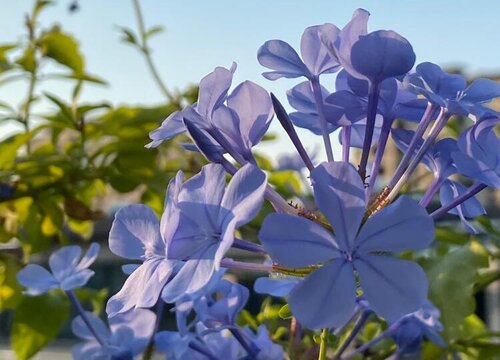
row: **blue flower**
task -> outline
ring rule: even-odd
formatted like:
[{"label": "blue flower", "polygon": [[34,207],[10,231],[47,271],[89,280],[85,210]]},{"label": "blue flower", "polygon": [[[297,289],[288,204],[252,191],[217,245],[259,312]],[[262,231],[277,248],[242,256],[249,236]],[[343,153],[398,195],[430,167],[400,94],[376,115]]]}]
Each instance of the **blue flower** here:
[{"label": "blue flower", "polygon": [[163,297],[167,302],[176,301],[183,295],[192,293],[206,285],[214,273],[219,269],[222,258],[232,245],[234,241],[234,232],[238,227],[247,223],[257,214],[263,201],[264,194],[267,183],[265,174],[254,165],[248,164],[238,170],[225,189],[226,176],[223,167],[217,164],[210,164],[203,167],[200,173],[194,176],[185,183],[179,195],[178,204],[180,211],[179,224],[173,236],[168,240],[167,247],[168,258],[174,260],[185,261],[183,266],[169,284],[164,288]]},{"label": "blue flower", "polygon": [[109,329],[101,319],[91,312],[85,313],[93,328],[105,344],[101,344],[95,339],[94,335],[80,316],[76,317],[72,322],[71,326],[74,334],[85,341],[72,347],[72,355],[75,360],[100,359],[105,360],[112,360],[116,359],[125,360],[132,360],[145,349],[154,331],[156,316],[153,312],[143,309],[138,309],[118,315],[109,320]]},{"label": "blue flower", "polygon": [[[235,67],[228,70],[222,67],[218,67],[200,81],[198,100],[196,104],[170,115],[159,128],[150,133],[151,142],[147,147],[156,147],[166,140],[170,139],[187,130],[198,147],[210,159],[213,152],[220,154],[227,152],[240,154],[247,161],[254,161],[250,149],[260,141],[269,127],[273,114],[271,101],[268,93],[261,87],[250,81],[246,81],[240,84],[228,95]],[[194,134],[185,123],[189,123],[199,132]],[[199,144],[200,140],[211,145],[208,147],[204,144]],[[209,153],[205,150],[210,147]]]},{"label": "blue flower", "polygon": [[420,63],[416,68],[416,72],[407,76],[405,80],[409,87],[418,93],[424,96],[432,103],[439,106],[447,108],[452,113],[461,115],[482,112],[486,109],[481,105],[499,96],[500,96],[500,84],[492,80],[483,78],[477,79],[467,87],[465,76],[458,74],[449,74],[443,71],[438,65],[428,62]]},{"label": "blue flower", "polygon": [[332,73],[339,70],[340,66],[336,57],[330,53],[322,41],[322,34],[327,33],[332,35],[336,38],[340,31],[334,24],[326,24],[313,26],[306,28],[302,36],[301,43],[302,60],[295,50],[286,42],[279,40],[270,40],[266,42],[259,48],[257,56],[259,63],[265,67],[272,69],[274,71],[262,73],[264,77],[270,80],[275,80],[282,77],[289,78],[305,77],[311,79],[325,73]]},{"label": "blue flower", "polygon": [[397,355],[414,355],[419,353],[424,337],[441,347],[445,347],[447,345],[439,334],[443,330],[443,326],[439,321],[440,314],[439,310],[432,305],[428,300],[423,305],[421,309],[411,314],[405,316],[400,320],[395,323],[390,325],[391,335],[398,346]]},{"label": "blue flower", "polygon": [[297,268],[322,264],[293,289],[288,299],[292,312],[303,325],[313,329],[342,326],[350,317],[356,306],[356,283],[354,270],[358,274],[362,289],[373,310],[390,321],[418,309],[427,297],[427,282],[424,272],[416,263],[387,255],[405,250],[425,248],[434,238],[434,224],[427,212],[412,199],[402,196],[394,203],[376,213],[360,228],[366,207],[363,182],[352,164],[342,162],[322,163],[311,174],[316,202],[319,208],[333,226],[335,237],[321,225],[307,219],[285,214],[271,214],[266,217],[259,235],[264,247],[275,262],[288,267]]},{"label": "blue flower", "polygon": [[27,288],[26,293],[30,295],[40,295],[52,289],[58,288],[67,291],[84,286],[95,272],[87,268],[96,260],[100,247],[97,243],[92,243],[89,248],[86,254],[81,258],[82,249],[78,246],[69,246],[63,247],[50,255],[49,262],[50,272],[39,265],[29,264],[17,273],[17,279],[19,283]]},{"label": "blue flower", "polygon": [[288,296],[290,292],[301,279],[293,277],[277,278],[261,277],[255,280],[254,287],[255,292],[262,294],[265,294],[277,297],[284,297]]},{"label": "blue flower", "polygon": [[148,308],[155,305],[164,286],[181,264],[177,261],[167,260],[166,255],[166,242],[175,233],[179,219],[179,211],[177,207],[177,198],[182,185],[183,176],[182,172],[178,172],[176,177],[172,179],[168,187],[164,212],[160,223],[150,207],[143,205],[129,205],[119,210],[115,216],[109,235],[109,246],[111,251],[121,257],[133,260],[141,260],[142,264],[134,270],[125,282],[120,291],[109,299],[106,310],[110,317],[133,308]]},{"label": "blue flower", "polygon": [[457,144],[459,151],[453,153],[452,156],[459,173],[471,178],[475,179],[484,184],[497,189],[500,188],[500,153],[498,150],[500,147],[500,140],[493,130],[499,124],[500,120],[498,116],[485,115],[477,123],[463,133],[460,137]]},{"label": "blue flower", "polygon": [[[422,157],[422,162],[433,174],[435,178],[444,180],[458,171],[452,158],[452,153],[458,151],[457,141],[451,138],[445,138],[436,142]],[[396,145],[402,152],[406,153],[410,143],[415,134],[415,131],[398,128],[396,129],[392,129],[392,137]],[[423,143],[423,139],[419,138],[415,151],[415,155]]]},{"label": "blue flower", "polygon": [[[470,197],[459,205],[447,212],[451,214],[458,215],[467,232],[474,234],[479,233],[470,223],[467,219],[472,219],[483,214],[487,213],[481,203],[474,197]],[[461,184],[451,180],[447,180],[443,182],[440,191],[440,199],[442,206],[445,206],[458,197],[467,192],[467,188]]]},{"label": "blue flower", "polygon": [[243,333],[249,338],[253,345],[260,349],[257,355],[257,360],[279,360],[284,359],[284,350],[280,345],[273,343],[268,330],[265,325],[260,325],[255,334],[248,326],[243,329]]}]

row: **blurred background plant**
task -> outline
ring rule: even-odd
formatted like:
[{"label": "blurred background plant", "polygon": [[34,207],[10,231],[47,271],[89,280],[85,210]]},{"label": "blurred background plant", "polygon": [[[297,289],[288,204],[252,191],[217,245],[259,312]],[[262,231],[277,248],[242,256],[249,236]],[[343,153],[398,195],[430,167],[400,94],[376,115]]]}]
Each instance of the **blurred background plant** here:
[{"label": "blurred background plant", "polygon": [[[26,17],[22,40],[0,45],[0,335],[10,337],[10,344],[18,359],[29,359],[61,333],[68,335],[67,321],[71,312],[68,301],[58,290],[36,298],[24,296],[15,275],[29,261],[46,262],[48,251],[62,245],[87,242],[90,238],[105,244],[113,212],[121,205],[134,202],[145,203],[161,213],[167,181],[181,168],[187,176],[198,171],[205,161],[201,155],[182,149],[183,139],[165,144],[155,149],[145,149],[149,132],[155,129],[170,113],[196,101],[198,88],[191,85],[180,91],[172,89],[163,81],[152,57],[149,40],[164,29],[160,26],[146,27],[138,0],[132,0],[130,9],[136,16],[135,29],[121,26],[117,29],[122,42],[135,48],[145,61],[144,73],[149,72],[164,100],[159,104],[147,106],[113,106],[109,101],[85,102],[81,100],[82,91],[89,86],[106,86],[106,80],[88,70],[77,39],[60,25],[44,24],[43,15],[51,9],[52,1],[36,0],[31,11]],[[500,232],[494,221],[482,216],[477,223],[483,231],[481,236],[466,235],[452,223],[445,223],[437,231],[437,241],[434,247],[423,252],[409,254],[425,267],[430,280],[430,298],[441,311],[448,348],[442,349],[428,342],[423,349],[426,360],[458,355],[476,360],[493,358],[500,353],[499,336],[500,324],[491,322],[500,311],[500,296],[498,291],[500,247]],[[274,340],[289,347],[291,359],[308,359],[317,356],[319,340],[311,331],[298,343],[292,339],[296,326],[287,307],[278,301],[254,295],[238,322],[256,329],[263,323],[269,328]],[[104,302],[119,288],[124,277],[119,268],[120,262],[104,249],[95,267],[96,273],[88,288],[77,291],[78,297],[98,314],[102,314]],[[311,199],[308,182],[294,158],[283,158],[275,168],[270,158],[262,154],[256,154],[260,167],[270,173],[270,182],[288,199],[300,198],[305,205]],[[365,342],[375,338],[388,325],[371,317],[358,339]],[[385,339],[372,349],[372,359],[385,358],[396,345]],[[16,95],[18,103],[6,102],[1,97],[18,81],[26,86],[26,93]],[[255,239],[261,221],[270,209],[266,208],[257,219],[244,229],[244,239]],[[63,97],[48,92],[45,85],[53,80],[64,84],[69,90]],[[245,274],[236,273],[240,281],[250,286],[254,279]],[[422,192],[422,181],[407,187],[408,192]],[[490,200],[489,213],[498,217],[498,204]],[[335,346],[342,343],[346,338],[332,336],[329,343]],[[75,12],[80,5],[76,0],[66,5]]]}]

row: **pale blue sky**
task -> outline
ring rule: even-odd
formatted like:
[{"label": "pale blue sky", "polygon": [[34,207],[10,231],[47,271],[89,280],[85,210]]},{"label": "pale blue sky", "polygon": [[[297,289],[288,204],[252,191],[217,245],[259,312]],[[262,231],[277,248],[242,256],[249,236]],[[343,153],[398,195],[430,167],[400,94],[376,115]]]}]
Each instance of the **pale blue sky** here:
[{"label": "pale blue sky", "polygon": [[[417,55],[417,62],[430,61],[443,65],[463,65],[469,74],[495,73],[500,69],[499,26],[500,1],[492,0],[422,0],[418,1],[404,0],[355,1],[321,0],[300,1],[296,0],[274,0],[234,1],[224,0],[189,0],[175,1],[143,0],[141,4],[147,25],[161,24],[167,28],[167,32],[156,37],[151,44],[154,50],[154,59],[169,88],[182,88],[189,83],[194,83],[218,65],[229,66],[233,60],[238,63],[235,83],[248,79],[264,86],[284,100],[286,90],[298,82],[293,80],[280,80],[273,83],[259,76],[263,69],[256,60],[257,49],[264,41],[275,38],[285,40],[297,49],[303,29],[307,26],[330,22],[342,28],[357,7],[363,7],[372,13],[369,30],[388,29],[397,31],[411,42]],[[141,57],[131,48],[119,42],[115,25],[125,25],[135,29],[135,19],[131,2],[124,0],[80,0],[81,9],[77,13],[69,14],[67,8],[70,1],[59,1],[57,6],[48,9],[39,20],[46,25],[57,22],[79,39],[89,72],[104,77],[111,85],[107,87],[86,87],[83,100],[109,100],[115,103],[136,103],[151,104],[161,101],[162,97],[148,73]],[[0,16],[0,43],[19,39],[24,15],[32,5],[31,0],[13,1],[3,0]],[[25,94],[24,83],[8,88],[0,88],[0,99],[12,102]],[[61,95],[68,94],[68,88],[52,81],[46,88]],[[310,145],[320,139],[308,135],[306,142]],[[280,151],[286,147],[287,141],[280,141]]]}]

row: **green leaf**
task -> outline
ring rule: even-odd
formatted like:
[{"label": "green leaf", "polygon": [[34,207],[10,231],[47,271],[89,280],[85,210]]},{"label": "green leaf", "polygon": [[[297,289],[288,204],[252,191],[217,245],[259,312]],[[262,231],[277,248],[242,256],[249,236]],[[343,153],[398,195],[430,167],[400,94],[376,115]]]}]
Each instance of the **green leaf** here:
[{"label": "green leaf", "polygon": [[165,29],[163,26],[157,25],[158,26],[154,26],[147,30],[145,34],[145,38],[148,39],[157,34],[161,33],[165,31]]},{"label": "green leaf", "polygon": [[32,131],[28,133],[17,134],[10,137],[0,142],[0,169],[4,170],[9,168],[13,165],[15,161],[17,156],[17,152],[20,147],[26,144],[35,135],[36,131]]},{"label": "green leaf", "polygon": [[53,294],[49,293],[38,297],[25,297],[17,308],[13,318],[13,322],[11,332],[11,345],[19,360],[25,360],[30,358],[44,347],[56,337],[69,315],[69,311],[70,307],[69,302],[63,294]]},{"label": "green leaf", "polygon": [[16,278],[17,273],[21,267],[13,260],[8,258],[4,260],[0,260],[0,312],[8,309],[12,309],[16,308],[19,303],[21,299],[21,288]]},{"label": "green leaf", "polygon": [[[69,105],[64,103],[64,101],[55,96],[48,93],[44,92],[44,95],[54,104],[59,108],[61,116],[57,117],[59,119],[63,121],[69,125],[74,125],[75,123],[75,119],[73,118],[73,114]],[[53,118],[57,118],[55,117],[50,117]]]},{"label": "green leaf", "polygon": [[83,57],[79,50],[78,42],[71,36],[60,31],[58,28],[54,27],[50,32],[43,34],[39,42],[39,45],[44,55],[73,70],[77,74],[83,73],[84,63]]},{"label": "green leaf", "polygon": [[34,47],[30,46],[23,51],[23,53],[15,62],[19,65],[25,70],[29,72],[33,72],[35,70],[36,66],[36,62],[35,51]]},{"label": "green leaf", "polygon": [[134,45],[140,46],[139,42],[137,37],[131,29],[124,27],[117,26],[118,30],[121,34],[122,35],[121,40],[123,42],[128,43]]},{"label": "green leaf", "polygon": [[6,44],[0,46],[0,74],[11,69],[13,66],[10,62],[6,55],[8,52],[12,50],[17,48],[17,45],[13,44]]},{"label": "green leaf", "polygon": [[60,79],[64,80],[66,79],[79,80],[96,84],[103,85],[107,85],[107,82],[103,79],[95,75],[88,74],[84,73],[75,73],[71,74],[50,74],[50,78],[56,79]]},{"label": "green leaf", "polygon": [[429,296],[431,300],[441,311],[441,319],[444,325],[445,330],[444,334],[449,340],[454,339],[460,334],[460,327],[466,317],[473,313],[475,308],[474,293],[474,286],[477,280],[477,271],[481,268],[488,267],[488,254],[483,245],[476,241],[472,241],[467,244],[437,259],[435,263],[428,269],[427,274],[429,281]]},{"label": "green leaf", "polygon": [[293,315],[290,308],[288,304],[285,304],[285,305],[281,307],[278,314],[280,318],[284,320],[290,319],[294,316]]}]

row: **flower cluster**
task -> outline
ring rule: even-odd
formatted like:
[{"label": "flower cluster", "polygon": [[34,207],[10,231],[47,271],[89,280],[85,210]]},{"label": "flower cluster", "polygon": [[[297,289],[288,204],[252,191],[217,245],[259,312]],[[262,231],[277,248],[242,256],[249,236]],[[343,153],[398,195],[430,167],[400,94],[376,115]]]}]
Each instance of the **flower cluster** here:
[{"label": "flower cluster", "polygon": [[[293,112],[288,113],[276,96],[247,80],[229,92],[236,67],[216,69],[200,81],[198,102],[170,115],[150,136],[150,148],[185,133],[193,141],[184,147],[202,153],[210,163],[186,181],[181,170],[169,183],[161,219],[146,205],[128,205],[117,212],[109,237],[110,251],[133,262],[123,268],[129,275],[121,290],[109,299],[106,309],[110,327],[84,310],[73,323],[74,333],[88,342],[75,348],[75,358],[95,354],[114,359],[128,359],[153,345],[170,359],[284,359],[283,348],[273,343],[266,328],[240,328],[235,319],[247,302],[249,289],[222,278],[226,268],[272,274],[256,281],[255,291],[285,298],[295,319],[303,329],[341,332],[353,322],[358,332],[369,314],[385,319],[390,324],[384,336],[393,338],[401,354],[417,352],[425,336],[441,346],[439,312],[429,303],[426,273],[415,261],[400,258],[400,253],[428,248],[434,240],[434,221],[446,214],[457,215],[469,233],[477,231],[470,221],[485,211],[474,195],[487,187],[500,188],[500,141],[494,130],[500,115],[485,104],[500,95],[499,83],[481,78],[468,85],[463,76],[445,73],[439,66],[425,62],[415,66],[415,55],[409,41],[394,31],[367,31],[369,12],[358,8],[351,21],[341,29],[331,23],[307,28],[301,38],[300,55],[286,42],[270,39],[257,51],[258,62],[271,71],[262,74],[266,79],[305,78],[286,93]],[[267,182],[267,174],[259,168],[251,149],[262,140],[275,115],[293,144],[313,188],[315,210],[292,205]],[[80,249],[72,246],[54,253],[49,261],[52,273],[32,264],[19,273],[19,280],[33,296],[59,286],[78,304],[71,290],[84,285],[93,272],[87,269],[98,253],[94,246],[78,264]],[[435,178],[420,199],[402,194],[402,190],[421,162]],[[295,128],[302,127],[322,137],[327,161],[318,163],[302,144]],[[379,176],[386,146],[391,138],[403,154],[397,170],[386,181]],[[256,218],[265,200],[275,209],[265,217],[258,235],[259,243],[240,238],[238,229]],[[472,123],[457,139],[443,137],[445,127],[457,117],[468,117]],[[159,331],[159,320],[165,304],[172,304],[179,331]],[[256,263],[233,260],[226,255],[231,248],[243,249],[263,259]],[[342,153],[334,154],[330,133],[338,135]],[[334,92],[330,90],[324,76],[337,73]],[[442,205],[429,215],[428,208],[437,194]],[[395,126],[397,118],[413,130]],[[291,157],[286,166],[302,167]],[[359,162],[354,165],[354,149],[359,149]],[[456,179],[469,179],[469,188]],[[349,343],[338,350],[339,358]],[[159,318],[150,311],[154,307]]]}]

